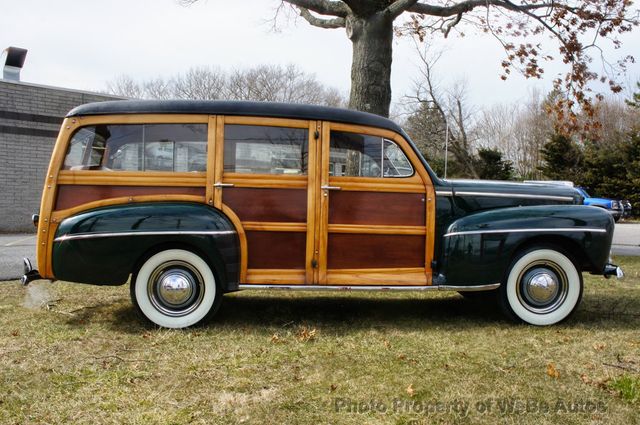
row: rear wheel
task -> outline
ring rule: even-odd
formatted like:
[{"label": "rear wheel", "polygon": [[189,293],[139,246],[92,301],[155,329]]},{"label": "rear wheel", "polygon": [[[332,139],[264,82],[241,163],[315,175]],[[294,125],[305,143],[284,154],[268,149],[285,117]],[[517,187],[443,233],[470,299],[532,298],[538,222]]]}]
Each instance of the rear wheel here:
[{"label": "rear wheel", "polygon": [[219,307],[222,296],[211,268],[201,257],[189,251],[180,249],[170,249],[159,252],[147,259],[142,265],[132,280],[130,289],[132,301],[140,313],[149,320],[159,326],[169,328],[183,328],[207,321],[213,316]]},{"label": "rear wheel", "polygon": [[556,249],[543,247],[534,247],[518,255],[512,263],[505,282],[501,285],[499,298],[502,309],[508,316],[521,320],[530,324],[542,326],[555,324],[564,320],[573,313],[581,300],[583,286],[582,275],[568,256]]}]

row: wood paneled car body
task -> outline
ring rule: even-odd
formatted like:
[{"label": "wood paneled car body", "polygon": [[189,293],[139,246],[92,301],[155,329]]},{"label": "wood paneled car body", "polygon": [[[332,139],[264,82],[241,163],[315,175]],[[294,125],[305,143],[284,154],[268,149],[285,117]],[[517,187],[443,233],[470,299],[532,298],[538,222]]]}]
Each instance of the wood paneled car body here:
[{"label": "wood paneled car body", "polygon": [[24,283],[39,277],[100,285],[121,285],[130,280],[132,300],[141,313],[154,323],[167,327],[186,327],[208,319],[216,312],[224,293],[249,288],[451,290],[462,292],[493,291],[507,314],[533,324],[548,325],[564,319],[578,306],[582,293],[582,272],[609,275],[617,271],[608,261],[614,223],[609,214],[597,208],[579,206],[581,199],[571,188],[519,184],[439,180],[401,128],[388,119],[360,112],[315,106],[249,102],[187,101],[117,101],[83,105],[68,113],[53,151],[38,218],[37,271],[26,261]]}]

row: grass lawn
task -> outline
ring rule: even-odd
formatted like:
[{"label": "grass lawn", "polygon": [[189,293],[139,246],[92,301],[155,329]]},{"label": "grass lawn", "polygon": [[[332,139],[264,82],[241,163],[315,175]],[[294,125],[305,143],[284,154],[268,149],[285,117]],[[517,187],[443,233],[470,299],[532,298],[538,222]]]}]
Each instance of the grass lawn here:
[{"label": "grass lawn", "polygon": [[558,326],[543,328],[507,323],[493,306],[468,301],[455,293],[392,293],[242,292],[226,296],[216,321],[206,327],[180,331],[156,329],[138,319],[131,305],[127,287],[104,288],[64,283],[37,283],[25,289],[16,282],[0,283],[0,424],[57,423],[88,424],[105,423],[222,423],[357,424],[400,423],[528,423],[543,424],[604,423],[627,424],[640,423],[640,258],[616,258],[628,275],[623,282],[585,275],[585,294],[580,308],[570,320]]}]

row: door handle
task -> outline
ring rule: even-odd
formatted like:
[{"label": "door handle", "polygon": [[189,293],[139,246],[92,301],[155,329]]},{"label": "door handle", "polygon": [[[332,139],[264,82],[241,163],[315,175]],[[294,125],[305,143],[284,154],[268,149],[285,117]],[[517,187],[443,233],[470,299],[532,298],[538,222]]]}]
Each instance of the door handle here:
[{"label": "door handle", "polygon": [[218,188],[230,187],[234,187],[234,184],[232,183],[226,183],[218,182],[214,184],[213,187]]},{"label": "door handle", "polygon": [[341,190],[341,187],[337,186],[323,185],[321,187],[322,190]]}]

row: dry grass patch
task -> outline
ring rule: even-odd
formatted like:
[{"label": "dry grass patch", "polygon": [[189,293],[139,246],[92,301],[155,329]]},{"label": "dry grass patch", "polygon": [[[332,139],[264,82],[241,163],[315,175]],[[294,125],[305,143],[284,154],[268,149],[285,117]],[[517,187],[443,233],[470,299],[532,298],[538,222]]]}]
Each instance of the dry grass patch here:
[{"label": "dry grass patch", "polygon": [[243,292],[226,296],[217,321],[209,326],[181,331],[156,329],[139,320],[130,304],[127,287],[104,288],[64,283],[40,283],[26,289],[15,282],[0,285],[0,361],[0,423],[164,423],[349,423],[516,423],[638,423],[640,360],[640,258],[619,258],[629,277],[621,282],[586,275],[584,301],[574,318],[559,326],[541,328],[505,322],[494,307],[468,301],[454,293],[343,293]]}]

